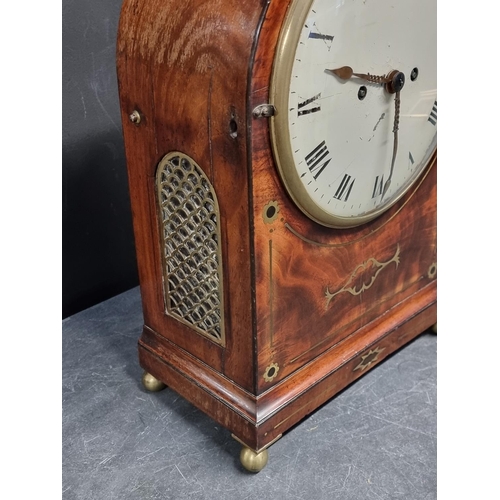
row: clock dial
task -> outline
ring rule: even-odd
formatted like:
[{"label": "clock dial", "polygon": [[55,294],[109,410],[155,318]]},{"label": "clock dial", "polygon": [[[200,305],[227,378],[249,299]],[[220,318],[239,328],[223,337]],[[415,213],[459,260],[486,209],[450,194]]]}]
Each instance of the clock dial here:
[{"label": "clock dial", "polygon": [[409,0],[405,2],[370,2],[355,0],[333,3],[328,0],[316,0],[307,2],[292,2],[281,35],[271,82],[271,100],[278,112],[271,120],[273,149],[280,174],[289,193],[301,210],[319,223],[333,227],[352,227],[373,219],[394,204],[409,188],[424,170],[436,148],[437,136],[436,3],[432,0]]}]

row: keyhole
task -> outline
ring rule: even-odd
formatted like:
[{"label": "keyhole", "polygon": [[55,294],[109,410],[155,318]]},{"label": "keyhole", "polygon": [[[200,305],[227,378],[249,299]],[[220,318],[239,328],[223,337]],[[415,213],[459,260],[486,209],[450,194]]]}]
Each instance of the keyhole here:
[{"label": "keyhole", "polygon": [[232,139],[236,138],[238,134],[238,128],[236,120],[233,118],[232,118],[229,123],[229,134]]}]

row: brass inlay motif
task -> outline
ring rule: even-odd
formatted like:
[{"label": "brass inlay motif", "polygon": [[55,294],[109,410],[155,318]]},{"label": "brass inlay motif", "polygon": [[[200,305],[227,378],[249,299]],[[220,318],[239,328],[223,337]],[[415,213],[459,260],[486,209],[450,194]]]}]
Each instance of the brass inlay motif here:
[{"label": "brass inlay motif", "polygon": [[359,295],[372,286],[383,269],[394,262],[397,268],[400,262],[399,253],[400,255],[400,247],[398,243],[394,256],[389,260],[385,262],[380,262],[374,258],[371,258],[357,266],[350,276],[346,284],[341,289],[334,293],[331,293],[327,287],[325,292],[326,302],[325,309],[328,307],[332,299],[337,295],[344,292],[347,292],[354,296]]},{"label": "brass inlay motif", "polygon": [[367,354],[363,355],[360,363],[352,370],[354,371],[359,370],[363,371],[378,360],[379,356],[386,348],[381,348],[377,347],[376,349],[370,350]]},{"label": "brass inlay motif", "polygon": [[279,206],[277,202],[275,201],[271,201],[265,205],[263,211],[263,219],[266,224],[269,224],[273,222],[277,219],[279,211]]},{"label": "brass inlay motif", "polygon": [[279,370],[279,366],[277,363],[273,363],[267,367],[264,374],[264,378],[266,382],[271,382],[277,375]]},{"label": "brass inlay motif", "polygon": [[219,210],[216,194],[206,175],[192,159],[180,152],[173,152],[166,155],[157,168],[156,180],[159,206],[160,234],[162,251],[164,296],[166,313],[186,324],[199,333],[220,344],[225,345],[224,330],[221,247],[220,243]]},{"label": "brass inlay motif", "polygon": [[437,263],[432,263],[430,267],[429,268],[428,273],[427,275],[429,279],[433,279],[436,277],[437,273]]}]

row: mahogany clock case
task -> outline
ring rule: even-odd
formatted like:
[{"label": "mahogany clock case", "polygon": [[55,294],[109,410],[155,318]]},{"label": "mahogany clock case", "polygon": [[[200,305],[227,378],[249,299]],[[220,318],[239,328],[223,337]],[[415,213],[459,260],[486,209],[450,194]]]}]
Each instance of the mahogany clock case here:
[{"label": "mahogany clock case", "polygon": [[[396,350],[436,323],[436,153],[414,187],[383,215],[361,227],[339,230],[324,227],[308,219],[287,196],[275,167],[271,148],[268,118],[254,116],[253,109],[269,101],[269,85],[277,39],[289,1],[252,2],[209,0],[124,0],[120,21],[117,54],[120,99],[145,327],[138,345],[141,366],[231,431],[248,449],[262,450],[298,421]],[[182,169],[195,180],[190,189],[204,189],[212,228],[204,238],[216,243],[211,259],[216,264],[209,277],[218,287],[213,311],[220,315],[216,329],[182,316],[169,282],[175,260],[165,257],[171,244],[162,199],[162,187]]]}]

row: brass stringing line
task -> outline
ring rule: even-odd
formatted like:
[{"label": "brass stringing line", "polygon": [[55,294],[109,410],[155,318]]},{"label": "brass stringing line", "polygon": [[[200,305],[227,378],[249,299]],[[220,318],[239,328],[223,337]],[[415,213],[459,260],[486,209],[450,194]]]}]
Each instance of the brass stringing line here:
[{"label": "brass stringing line", "polygon": [[305,242],[316,246],[330,248],[338,248],[356,243],[372,235],[381,229],[395,217],[399,214],[399,213],[413,197],[417,191],[420,186],[426,178],[435,164],[438,155],[436,155],[431,165],[411,194],[404,204],[398,209],[396,213],[381,225],[372,231],[368,234],[359,238],[348,242],[336,244],[330,244],[322,243],[311,240],[297,232],[296,230],[291,227],[289,223],[286,222],[284,225],[290,232]]},{"label": "brass stringing line", "polygon": [[274,332],[273,309],[273,294],[274,292],[273,287],[272,252],[272,240],[269,240],[269,275],[270,273],[269,283],[270,317],[270,332],[271,346],[273,346],[274,340]]}]

